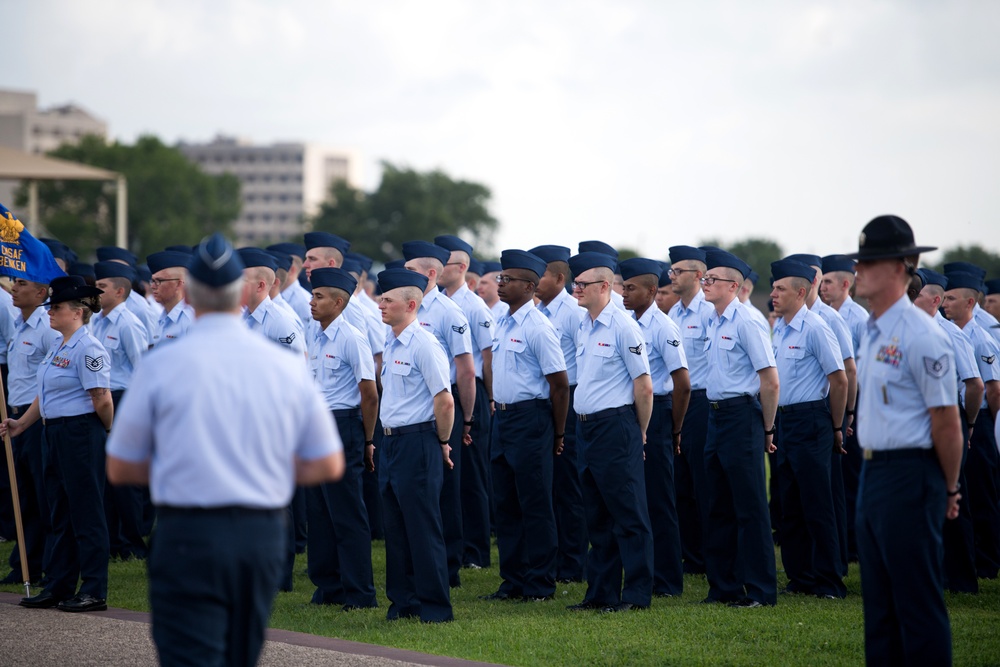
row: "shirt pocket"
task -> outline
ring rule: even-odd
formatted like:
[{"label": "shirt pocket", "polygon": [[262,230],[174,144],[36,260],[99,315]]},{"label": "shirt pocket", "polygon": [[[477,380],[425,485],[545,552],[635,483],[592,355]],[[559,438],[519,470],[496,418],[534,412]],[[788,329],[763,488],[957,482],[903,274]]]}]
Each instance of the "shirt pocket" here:
[{"label": "shirt pocket", "polygon": [[736,340],[733,338],[720,338],[717,343],[720,350],[720,358],[726,369],[729,370],[736,368],[738,361],[738,351],[736,348]]},{"label": "shirt pocket", "polygon": [[389,373],[393,387],[398,396],[403,397],[407,396],[407,386],[408,382],[407,378],[411,375],[412,367],[410,363],[399,360],[393,360],[389,368]]},{"label": "shirt pocket", "polygon": [[790,348],[786,346],[782,352],[782,356],[789,361],[788,369],[792,377],[798,377],[802,374],[803,362],[806,356],[806,350],[800,347]]},{"label": "shirt pocket", "polygon": [[509,341],[504,354],[505,360],[505,368],[509,371],[518,371],[519,363],[523,366],[522,356],[526,347],[526,342],[515,342]]},{"label": "shirt pocket", "polygon": [[116,338],[111,338],[106,336],[101,342],[104,348],[110,353],[118,350],[121,346],[121,341]]}]

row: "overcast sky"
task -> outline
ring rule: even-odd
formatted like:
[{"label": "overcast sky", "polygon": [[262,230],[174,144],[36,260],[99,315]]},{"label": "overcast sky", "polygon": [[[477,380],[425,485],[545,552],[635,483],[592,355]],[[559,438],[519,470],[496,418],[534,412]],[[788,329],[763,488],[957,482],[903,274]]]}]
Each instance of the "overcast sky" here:
[{"label": "overcast sky", "polygon": [[0,22],[5,32],[0,87],[35,90],[43,106],[75,102],[108,121],[111,135],[126,142],[150,132],[167,141],[207,141],[220,132],[259,141],[300,140],[352,147],[363,155],[363,186],[376,187],[380,159],[485,183],[493,191],[493,211],[501,223],[496,249],[597,238],[661,258],[669,246],[715,237],[731,242],[755,235],[776,239],[788,252],[842,252],[856,249],[858,232],[869,219],[884,212],[901,215],[914,227],[918,243],[946,247],[977,242],[1000,251],[1000,2],[896,0],[854,2],[515,0],[420,1],[184,0],[34,0],[0,5]]}]

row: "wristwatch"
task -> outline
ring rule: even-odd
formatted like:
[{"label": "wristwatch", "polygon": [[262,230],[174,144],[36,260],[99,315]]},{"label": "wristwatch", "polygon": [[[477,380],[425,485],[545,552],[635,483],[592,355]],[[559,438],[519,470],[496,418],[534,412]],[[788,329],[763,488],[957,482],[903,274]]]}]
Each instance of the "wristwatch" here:
[{"label": "wristwatch", "polygon": [[777,431],[777,427],[775,423],[769,430],[765,430],[764,434],[767,435],[776,435]]}]

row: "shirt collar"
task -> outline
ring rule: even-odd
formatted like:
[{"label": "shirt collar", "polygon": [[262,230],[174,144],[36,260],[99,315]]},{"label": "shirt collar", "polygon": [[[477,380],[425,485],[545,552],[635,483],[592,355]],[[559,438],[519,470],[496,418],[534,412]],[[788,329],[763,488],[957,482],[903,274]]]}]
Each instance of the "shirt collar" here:
[{"label": "shirt collar", "polygon": [[441,293],[436,286],[424,295],[420,307],[421,310],[430,308],[431,306],[437,299],[442,298]]},{"label": "shirt collar", "polygon": [[613,321],[619,312],[623,312],[615,305],[613,301],[609,301],[609,302],[597,317],[595,323],[600,323],[610,328]]},{"label": "shirt collar", "polygon": [[786,324],[797,331],[801,331],[804,324],[804,321],[809,311],[808,307],[804,303],[793,317],[791,321]]},{"label": "shirt collar", "polygon": [[654,309],[658,307],[653,302],[646,310],[640,318],[635,318],[642,328],[649,328],[652,324],[654,316]]},{"label": "shirt collar", "polygon": [[248,317],[262,324],[266,316],[270,311],[274,304],[269,296],[264,298],[258,306],[252,313],[248,313]]},{"label": "shirt collar", "polygon": [[337,316],[326,328],[321,331],[320,336],[324,336],[330,340],[334,340],[337,336],[341,328],[341,324],[343,319],[343,312],[341,315]]},{"label": "shirt collar", "polygon": [[46,309],[42,306],[38,306],[29,316],[27,321],[23,323],[22,316],[19,310],[16,321],[17,324],[25,323],[32,328],[38,328],[43,325],[48,328],[48,314]]},{"label": "shirt collar", "polygon": [[405,347],[407,347],[415,334],[415,332],[421,328],[421,326],[418,320],[414,320],[402,331],[398,337],[390,330],[389,334],[390,338],[398,341]]}]

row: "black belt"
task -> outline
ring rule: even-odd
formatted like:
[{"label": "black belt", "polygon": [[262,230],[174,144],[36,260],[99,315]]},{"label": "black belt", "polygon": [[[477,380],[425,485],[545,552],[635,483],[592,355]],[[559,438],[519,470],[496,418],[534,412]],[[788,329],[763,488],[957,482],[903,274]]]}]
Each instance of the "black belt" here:
[{"label": "black belt", "polygon": [[384,427],[383,432],[385,436],[402,435],[412,433],[431,431],[435,429],[435,421],[428,421],[425,422],[397,427]]},{"label": "black belt", "polygon": [[700,394],[706,394],[708,390],[704,389],[693,389],[692,388],[691,393],[692,396]]},{"label": "black belt", "polygon": [[65,417],[47,418],[43,418],[42,421],[43,425],[55,425],[72,422],[85,418],[95,417],[97,413],[91,412],[89,413]]},{"label": "black belt", "polygon": [[618,414],[630,413],[634,411],[632,404],[604,410],[589,414],[578,414],[577,417],[579,421],[584,422],[602,419],[614,416]]},{"label": "black belt", "polygon": [[755,400],[753,396],[746,395],[715,401],[710,401],[709,404],[712,409],[717,410],[743,404],[751,403]]},{"label": "black belt", "polygon": [[30,406],[30,404],[19,406],[10,406],[11,415],[12,414],[16,416],[24,414]]},{"label": "black belt", "polygon": [[549,399],[534,398],[512,403],[495,403],[496,410],[513,412],[517,411],[521,411],[533,408],[550,408],[551,406]]},{"label": "black belt", "polygon": [[778,406],[778,410],[783,413],[788,413],[812,409],[822,407],[826,407],[827,404],[825,399],[819,399],[819,400],[803,402],[782,406]]},{"label": "black belt", "polygon": [[863,449],[863,459],[867,461],[890,461],[906,459],[936,458],[936,454],[933,448],[904,448],[906,449],[884,450],[879,450]]},{"label": "black belt", "polygon": [[672,403],[672,394],[662,394],[660,395],[654,395],[653,400],[654,404],[661,403]]},{"label": "black belt", "polygon": [[252,517],[256,516],[263,517],[275,517],[280,516],[287,512],[285,508],[272,509],[268,508],[257,508],[238,506],[204,507],[184,507],[156,505],[157,513],[162,517],[190,517],[201,516],[210,517],[214,516],[219,517]]},{"label": "black belt", "polygon": [[332,410],[331,412],[335,418],[342,419],[353,418],[357,418],[361,417],[361,412],[360,408],[348,408],[346,409],[342,409]]}]

